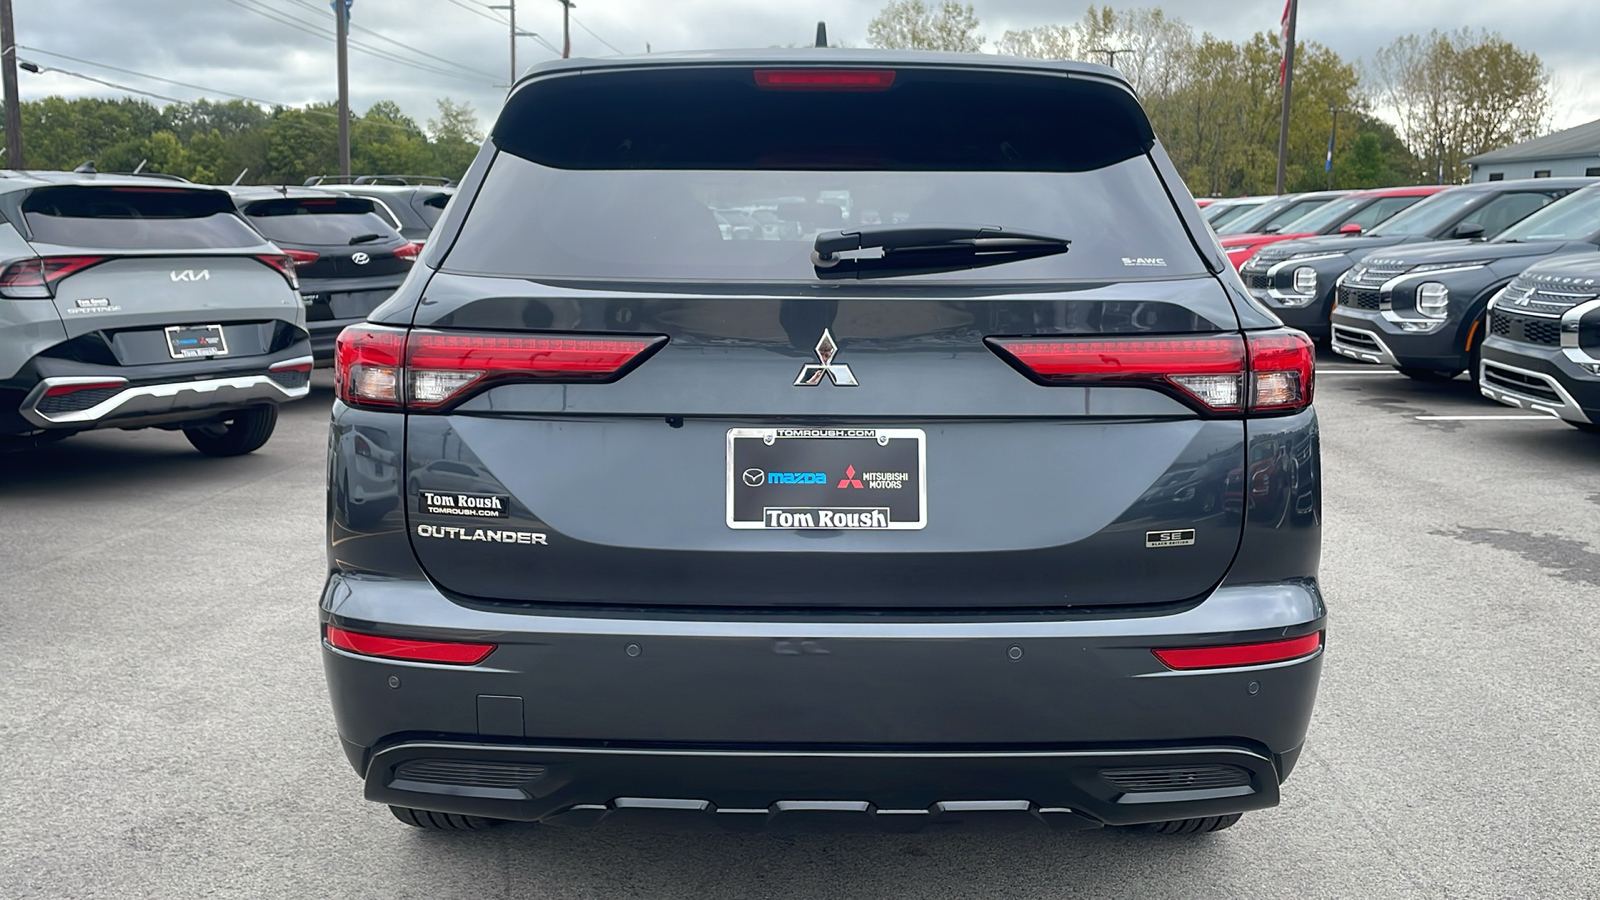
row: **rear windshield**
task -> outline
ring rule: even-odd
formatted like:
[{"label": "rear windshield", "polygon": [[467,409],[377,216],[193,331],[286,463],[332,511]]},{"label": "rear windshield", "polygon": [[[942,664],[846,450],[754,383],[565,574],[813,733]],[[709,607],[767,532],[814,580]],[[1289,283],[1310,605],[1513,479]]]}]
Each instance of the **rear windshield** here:
[{"label": "rear windshield", "polygon": [[375,234],[385,238],[396,234],[388,216],[383,215],[372,200],[364,198],[281,198],[251,202],[243,207],[250,220],[263,235],[276,242],[304,244],[348,244],[352,238]]},{"label": "rear windshield", "polygon": [[239,218],[230,198],[223,192],[168,188],[117,186],[62,186],[35,189],[22,201],[21,211],[34,242],[115,250],[180,250],[251,247],[261,244],[261,238]]},{"label": "rear windshield", "polygon": [[853,92],[760,89],[751,70],[718,68],[596,75],[536,82],[512,97],[493,135],[498,152],[444,266],[458,272],[539,277],[708,281],[815,282],[811,245],[820,232],[875,225],[979,225],[1070,239],[1071,252],[988,267],[891,279],[965,281],[1107,280],[1201,274],[1205,269],[1147,155],[1152,142],[1144,115],[1122,89],[1065,77],[941,69],[897,71],[888,90]]},{"label": "rear windshield", "polygon": [[1589,188],[1573,194],[1535,213],[1504,231],[1496,240],[1503,242],[1549,240],[1586,240],[1600,233],[1600,190]]}]

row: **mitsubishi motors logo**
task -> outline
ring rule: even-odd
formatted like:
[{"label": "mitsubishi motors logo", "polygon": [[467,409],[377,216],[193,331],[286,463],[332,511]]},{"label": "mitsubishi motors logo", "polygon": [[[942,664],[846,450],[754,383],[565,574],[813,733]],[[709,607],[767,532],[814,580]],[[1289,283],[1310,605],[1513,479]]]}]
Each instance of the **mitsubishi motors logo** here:
[{"label": "mitsubishi motors logo", "polygon": [[845,476],[837,485],[838,489],[852,488],[859,489],[864,489],[864,485],[858,477],[853,465],[848,465]]},{"label": "mitsubishi motors logo", "polygon": [[837,387],[851,387],[859,385],[848,364],[836,364],[832,362],[838,349],[829,329],[825,329],[815,349],[820,364],[806,364],[795,380],[794,386],[818,386],[825,374]]}]

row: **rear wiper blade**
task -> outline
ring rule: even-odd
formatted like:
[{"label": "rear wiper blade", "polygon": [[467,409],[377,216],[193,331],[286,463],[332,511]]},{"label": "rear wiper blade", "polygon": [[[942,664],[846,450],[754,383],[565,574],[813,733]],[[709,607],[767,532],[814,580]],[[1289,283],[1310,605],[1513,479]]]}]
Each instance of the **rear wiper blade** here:
[{"label": "rear wiper blade", "polygon": [[971,269],[1066,253],[1072,241],[1061,237],[1007,230],[995,225],[927,225],[872,226],[843,231],[823,232],[816,237],[812,257],[816,276],[821,279],[870,279]]},{"label": "rear wiper blade", "polygon": [[369,233],[352,237],[348,242],[349,245],[355,245],[380,240],[383,236],[377,233]]}]

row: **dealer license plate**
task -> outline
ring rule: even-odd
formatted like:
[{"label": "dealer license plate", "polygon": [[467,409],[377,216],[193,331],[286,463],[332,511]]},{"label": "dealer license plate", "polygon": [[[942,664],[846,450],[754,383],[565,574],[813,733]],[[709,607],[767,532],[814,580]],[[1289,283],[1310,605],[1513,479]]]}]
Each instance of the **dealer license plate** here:
[{"label": "dealer license plate", "polygon": [[828,428],[734,428],[727,435],[727,523],[730,528],[785,530],[916,530],[926,526],[925,469],[925,433],[919,429]]},{"label": "dealer license plate", "polygon": [[164,329],[171,356],[175,359],[186,359],[205,358],[228,355],[228,351],[221,325],[207,325],[203,326],[172,326]]}]

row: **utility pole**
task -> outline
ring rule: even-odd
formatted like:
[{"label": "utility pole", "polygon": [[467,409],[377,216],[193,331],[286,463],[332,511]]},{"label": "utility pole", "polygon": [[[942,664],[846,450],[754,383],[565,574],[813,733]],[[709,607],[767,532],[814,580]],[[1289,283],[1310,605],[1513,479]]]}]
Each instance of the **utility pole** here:
[{"label": "utility pole", "polygon": [[1295,48],[1298,0],[1287,0],[1283,21],[1283,55],[1281,78],[1283,92],[1276,183],[1276,193],[1280,195],[1285,192],[1291,102]]},{"label": "utility pole", "polygon": [[1333,163],[1337,133],[1338,115],[1346,109],[1335,105],[1330,105],[1329,109],[1332,115],[1332,125],[1325,167],[1327,171],[1327,188],[1332,191],[1333,185]]},{"label": "utility pole", "polygon": [[508,84],[515,85],[518,75],[516,59],[516,40],[517,36],[516,13],[516,0],[508,0],[510,31],[510,76]]},{"label": "utility pole", "polygon": [[23,153],[20,101],[16,70],[16,40],[13,22],[12,0],[0,0],[0,46],[4,47],[0,54],[0,81],[3,81],[6,168],[20,170],[26,168]]},{"label": "utility pole", "polygon": [[562,58],[569,58],[571,49],[570,40],[570,12],[575,4],[570,0],[556,0],[563,5],[563,41]]},{"label": "utility pole", "polygon": [[1114,49],[1106,48],[1098,48],[1090,51],[1095,53],[1104,54],[1106,59],[1106,65],[1111,68],[1116,68],[1116,59],[1118,55],[1136,52],[1132,49],[1126,48],[1118,48]]},{"label": "utility pole", "polygon": [[351,175],[350,122],[348,76],[348,40],[350,8],[352,0],[334,0],[336,22],[338,86],[338,135],[340,175],[348,179]]}]

